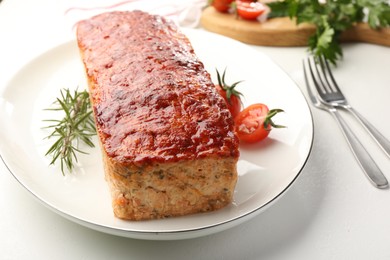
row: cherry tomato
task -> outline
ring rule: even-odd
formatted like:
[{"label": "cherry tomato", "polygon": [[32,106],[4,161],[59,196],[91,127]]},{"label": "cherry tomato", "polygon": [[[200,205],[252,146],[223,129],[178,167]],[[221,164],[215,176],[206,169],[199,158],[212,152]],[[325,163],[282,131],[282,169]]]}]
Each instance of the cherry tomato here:
[{"label": "cherry tomato", "polygon": [[211,0],[210,3],[217,11],[226,13],[227,12],[228,12],[230,8],[233,1],[234,0]]},{"label": "cherry tomato", "polygon": [[266,11],[266,9],[265,5],[259,2],[251,2],[239,0],[237,1],[236,2],[236,8],[238,16],[239,16],[244,19],[249,20],[255,20],[262,14]]},{"label": "cherry tomato", "polygon": [[218,83],[219,84],[215,85],[219,94],[223,97],[233,118],[234,118],[238,115],[241,110],[242,104],[240,96],[242,96],[242,94],[236,90],[235,91],[235,87],[241,82],[236,82],[231,85],[226,84],[225,80],[226,68],[221,78],[220,74],[217,69],[217,73]]},{"label": "cherry tomato", "polygon": [[230,103],[226,96],[226,92],[227,93],[220,85],[216,85],[218,92],[224,99],[233,118],[236,117],[241,110],[241,103],[240,98],[234,95],[230,97]]},{"label": "cherry tomato", "polygon": [[280,109],[274,109],[270,110],[265,104],[258,103],[249,106],[240,112],[235,119],[235,123],[236,131],[238,137],[240,141],[247,143],[254,143],[259,142],[266,138],[269,134],[272,128],[280,128],[285,126],[276,125],[273,123],[272,118],[274,116],[278,113],[284,111]]}]

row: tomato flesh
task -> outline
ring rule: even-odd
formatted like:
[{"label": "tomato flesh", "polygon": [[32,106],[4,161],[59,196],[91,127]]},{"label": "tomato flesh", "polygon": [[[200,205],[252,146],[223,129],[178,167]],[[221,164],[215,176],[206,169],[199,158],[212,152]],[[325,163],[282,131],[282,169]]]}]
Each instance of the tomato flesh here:
[{"label": "tomato flesh", "polygon": [[244,142],[249,143],[255,143],[260,141],[266,138],[269,134],[271,129],[271,124],[266,127],[264,126],[264,122],[267,117],[269,110],[267,106],[259,103],[260,104],[254,104],[249,106],[240,112],[235,119],[236,132],[239,139]]},{"label": "tomato flesh", "polygon": [[266,8],[263,3],[257,2],[237,1],[237,14],[242,18],[248,20],[256,20],[259,16],[265,12]]}]

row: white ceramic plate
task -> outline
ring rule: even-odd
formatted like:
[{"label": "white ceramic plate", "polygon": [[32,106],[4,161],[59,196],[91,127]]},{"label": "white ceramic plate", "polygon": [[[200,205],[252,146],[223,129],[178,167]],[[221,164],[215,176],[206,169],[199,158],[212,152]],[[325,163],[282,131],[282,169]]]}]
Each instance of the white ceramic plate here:
[{"label": "white ceramic plate", "polygon": [[79,165],[75,173],[62,176],[59,166],[49,166],[50,158],[43,156],[52,142],[43,138],[49,133],[41,127],[47,125],[41,121],[57,115],[45,110],[58,95],[61,88],[82,89],[86,87],[86,80],[75,40],[49,50],[29,63],[15,75],[1,95],[0,104],[0,147],[1,157],[12,174],[29,192],[51,209],[65,217],[82,225],[107,233],[133,238],[162,240],[192,238],[218,232],[239,224],[257,215],[279,198],[294,182],[305,164],[312,146],[313,128],[311,113],[304,97],[293,81],[266,56],[236,41],[215,34],[194,30],[185,30],[200,58],[215,80],[215,67],[222,71],[227,67],[227,82],[246,80],[238,87],[245,97],[244,101],[246,105],[261,102],[268,104],[270,108],[282,108],[286,112],[276,116],[274,120],[288,128],[274,130],[264,142],[254,146],[244,146],[240,148],[241,154],[238,165],[239,177],[232,204],[219,211],[169,219],[135,222],[116,219],[112,213],[110,196],[104,177],[99,148],[84,148],[91,154],[79,157]]}]

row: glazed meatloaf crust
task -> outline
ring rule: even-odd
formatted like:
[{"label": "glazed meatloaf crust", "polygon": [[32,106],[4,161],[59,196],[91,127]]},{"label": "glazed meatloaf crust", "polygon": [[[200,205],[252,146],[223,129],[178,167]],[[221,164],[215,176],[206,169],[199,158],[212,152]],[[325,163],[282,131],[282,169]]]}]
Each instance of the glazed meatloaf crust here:
[{"label": "glazed meatloaf crust", "polygon": [[233,120],[223,100],[216,91],[209,75],[195,54],[190,42],[175,24],[159,16],[151,15],[140,11],[104,13],[78,23],[77,35],[78,45],[88,78],[89,90],[102,152],[105,171],[105,178],[109,185],[115,215],[121,219],[141,220],[183,215],[214,210],[224,207],[231,202],[237,178],[238,140],[234,132]]}]

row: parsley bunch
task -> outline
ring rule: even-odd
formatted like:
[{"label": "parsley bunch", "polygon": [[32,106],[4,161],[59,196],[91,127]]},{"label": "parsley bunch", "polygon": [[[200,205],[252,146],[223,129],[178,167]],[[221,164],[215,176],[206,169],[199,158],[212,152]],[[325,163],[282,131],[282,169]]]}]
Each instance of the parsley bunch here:
[{"label": "parsley bunch", "polygon": [[314,24],[316,27],[315,35],[311,36],[308,43],[310,52],[316,56],[323,56],[335,65],[337,60],[342,57],[342,50],[340,46],[340,35],[346,30],[350,28],[357,22],[367,22],[371,28],[375,29],[390,26],[390,6],[389,1],[385,0],[327,0],[324,4],[316,0],[285,0],[270,3],[268,4],[271,9],[270,18],[288,16],[292,19],[295,18],[297,24],[304,23]]}]

